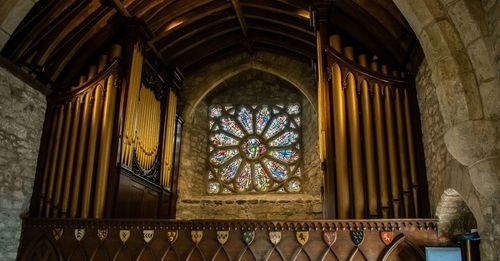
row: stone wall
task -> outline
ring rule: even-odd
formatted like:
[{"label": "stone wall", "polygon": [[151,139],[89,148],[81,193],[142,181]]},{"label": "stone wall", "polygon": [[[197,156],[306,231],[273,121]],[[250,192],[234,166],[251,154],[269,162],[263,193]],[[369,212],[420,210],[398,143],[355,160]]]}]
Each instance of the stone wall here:
[{"label": "stone wall", "polygon": [[18,246],[21,228],[21,216],[27,213],[32,192],[42,129],[46,107],[46,101],[44,96],[14,76],[4,68],[0,67],[0,184],[0,246],[1,260],[15,260]]},{"label": "stone wall", "polygon": [[0,50],[2,49],[18,25],[33,6],[39,0],[3,0],[0,4]]},{"label": "stone wall", "polygon": [[[275,76],[255,70],[248,70],[223,82],[202,101],[197,106],[191,121],[187,121],[184,126],[179,183],[179,198],[177,208],[177,219],[184,219],[315,219],[322,217],[320,196],[321,174],[318,151],[317,126],[317,117],[314,107],[304,96],[291,85]],[[302,168],[304,179],[301,193],[295,194],[267,194],[255,195],[251,194],[239,195],[211,195],[206,192],[208,157],[208,105],[220,103],[247,104],[271,104],[296,102],[302,104],[302,142],[304,149],[304,159]]]}]

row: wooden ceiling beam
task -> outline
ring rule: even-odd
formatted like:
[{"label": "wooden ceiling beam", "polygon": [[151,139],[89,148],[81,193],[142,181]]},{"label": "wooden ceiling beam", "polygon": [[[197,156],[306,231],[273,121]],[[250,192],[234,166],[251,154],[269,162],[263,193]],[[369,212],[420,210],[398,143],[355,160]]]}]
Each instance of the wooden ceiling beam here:
[{"label": "wooden ceiling beam", "polygon": [[232,4],[239,22],[240,26],[242,30],[243,36],[246,38],[248,35],[248,29],[245,20],[242,10],[239,0],[231,0]]},{"label": "wooden ceiling beam", "polygon": [[[205,18],[216,15],[218,13],[231,8],[231,3],[225,2],[220,2],[216,1],[214,2],[199,8],[196,11],[190,12],[175,19],[180,23],[173,28],[166,28],[171,24],[166,23],[162,26],[163,30],[158,29],[152,32],[155,35],[151,41],[155,43],[160,40],[167,37],[177,31],[193,23]],[[229,14],[223,14],[228,16]]]},{"label": "wooden ceiling beam", "polygon": [[214,40],[220,39],[221,43],[223,41],[225,35],[231,33],[240,29],[237,25],[230,25],[225,24],[218,26],[213,30],[207,31],[196,35],[195,38],[198,40],[193,40],[189,39],[183,42],[176,46],[178,48],[166,49],[161,53],[165,53],[165,57],[169,60],[173,60],[187,52],[190,52],[197,47],[207,42]]},{"label": "wooden ceiling beam", "polygon": [[145,22],[150,25],[152,31],[155,32],[161,28],[168,24],[177,18],[196,9],[212,2],[214,2],[210,0],[179,0],[169,5],[167,10],[159,12]]},{"label": "wooden ceiling beam", "polygon": [[265,10],[288,15],[294,17],[307,21],[309,21],[308,17],[301,16],[298,11],[307,11],[309,10],[304,10],[279,2],[274,2],[263,0],[243,0],[245,1],[241,1],[241,5],[245,8],[249,7],[254,8]]},{"label": "wooden ceiling beam", "polygon": [[298,40],[296,41],[302,42],[315,48],[315,38],[312,34],[307,34],[285,26],[277,24],[271,24],[267,23],[257,20],[249,20],[249,28],[254,29],[260,31],[268,32],[272,33],[276,35],[284,36],[288,38]]},{"label": "wooden ceiling beam", "polygon": [[[233,32],[222,37],[213,38],[203,44],[203,46],[199,46],[183,53],[183,55],[178,56],[170,60],[171,63],[178,66],[182,69],[187,67],[217,52],[223,51],[224,49],[229,48],[235,45],[240,45],[244,46],[245,43],[241,37],[241,36],[234,32]],[[276,38],[273,34],[262,32],[254,32],[253,30],[249,30],[248,40],[252,43],[259,43],[292,53],[296,55],[300,55],[308,59],[315,56],[315,48],[313,47],[289,38],[282,39]]]},{"label": "wooden ceiling beam", "polygon": [[279,13],[275,13],[271,11],[253,8],[245,8],[245,17],[257,20],[268,22],[285,26],[310,35],[314,36],[312,29],[309,24],[309,22],[298,18],[285,15]]},{"label": "wooden ceiling beam", "polygon": [[228,16],[224,16],[220,18],[216,17],[210,17],[199,21],[195,23],[192,23],[182,29],[175,32],[167,37],[165,37],[155,43],[155,45],[159,50],[160,52],[164,52],[168,49],[170,49],[187,39],[194,37],[196,37],[197,34],[210,29],[221,24],[224,24],[236,19],[236,15],[232,15]]}]

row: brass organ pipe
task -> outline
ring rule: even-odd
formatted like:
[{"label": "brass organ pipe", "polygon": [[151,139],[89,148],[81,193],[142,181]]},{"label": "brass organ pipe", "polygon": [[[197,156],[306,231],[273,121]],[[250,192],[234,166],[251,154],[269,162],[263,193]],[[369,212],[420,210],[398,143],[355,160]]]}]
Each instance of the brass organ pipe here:
[{"label": "brass organ pipe", "polygon": [[[346,97],[349,135],[352,169],[352,181],[354,209],[354,218],[360,219],[364,217],[365,204],[364,189],[364,182],[362,168],[363,164],[362,162],[359,117],[359,112],[356,79],[352,73],[348,73],[347,76],[347,99]],[[346,47],[344,50],[345,55],[349,60],[354,61],[354,53],[352,47]]]},{"label": "brass organ pipe", "polygon": [[81,127],[78,141],[78,145],[76,158],[76,162],[74,170],[74,177],[72,195],[71,200],[70,217],[75,218],[79,209],[79,201],[81,186],[81,178],[84,166],[84,160],[85,152],[87,147],[88,129],[90,119],[91,109],[91,105],[90,103],[92,95],[92,91],[88,91],[78,100],[82,99],[83,112],[81,118]]},{"label": "brass organ pipe", "polygon": [[115,76],[112,72],[108,77],[105,90],[105,98],[103,108],[103,117],[101,131],[101,139],[99,152],[95,190],[94,211],[93,209],[94,218],[102,218],[105,205],[106,193],[110,160],[113,129],[113,124],[116,104],[117,88],[115,85]]},{"label": "brass organ pipe", "polygon": [[341,51],[341,40],[340,35],[331,35],[329,39],[330,46],[335,50],[340,53]]},{"label": "brass organ pipe", "polygon": [[47,184],[49,181],[49,176],[52,159],[54,155],[53,151],[55,146],[56,133],[58,124],[58,122],[62,120],[59,116],[59,112],[62,108],[59,106],[54,107],[54,117],[52,121],[50,132],[50,136],[48,146],[48,150],[46,155],[44,169],[43,174],[43,178],[40,193],[40,200],[38,210],[38,216],[41,216],[43,211],[43,207],[45,203],[45,197],[47,193],[46,188],[47,190]]},{"label": "brass organ pipe", "polygon": [[107,55],[101,55],[99,58],[98,66],[97,68],[97,72],[102,72],[106,67],[108,60],[108,59]]},{"label": "brass organ pipe", "polygon": [[89,218],[92,185],[94,177],[94,168],[98,135],[98,131],[100,127],[100,123],[102,112],[102,96],[103,86],[102,88],[103,81],[101,81],[97,83],[96,82],[97,86],[94,91],[94,101],[92,111],[91,122],[89,134],[87,154],[86,168],[84,177],[84,181],[82,199],[82,208],[81,218]]},{"label": "brass organ pipe", "polygon": [[109,60],[110,62],[117,58],[121,56],[122,49],[121,45],[117,44],[113,44],[111,48],[110,54],[109,56]]},{"label": "brass organ pipe", "polygon": [[413,202],[415,214],[415,217],[419,217],[418,200],[418,184],[416,163],[415,150],[414,144],[412,127],[411,120],[411,114],[408,95],[407,90],[404,90],[404,106],[405,116],[406,132],[406,136],[408,143],[408,148],[410,171],[411,181],[413,196]]},{"label": "brass organ pipe", "polygon": [[[375,131],[376,143],[376,151],[380,188],[380,194],[382,210],[382,218],[388,218],[389,216],[388,210],[390,209],[390,205],[389,196],[390,190],[388,186],[388,176],[387,161],[386,152],[385,131],[382,95],[380,86],[376,82],[374,85],[374,97],[373,99]],[[377,67],[372,65],[372,70]]]},{"label": "brass organ pipe", "polygon": [[326,144],[325,143],[326,135],[324,127],[324,114],[323,110],[324,102],[324,92],[325,94],[323,83],[323,76],[324,78],[322,67],[323,69],[323,50],[321,36],[320,31],[316,32],[317,53],[317,57],[318,65],[317,63],[318,77],[318,119],[319,141],[319,150],[320,160],[322,163],[325,159]]},{"label": "brass organ pipe", "polygon": [[399,190],[399,176],[398,161],[397,148],[396,137],[394,131],[394,120],[392,95],[392,91],[389,86],[385,86],[384,91],[384,101],[385,115],[387,135],[387,145],[389,157],[389,167],[391,188],[393,204],[393,210],[394,218],[399,218],[400,195]]},{"label": "brass organ pipe", "polygon": [[86,82],[87,80],[87,76],[85,75],[81,75],[79,79],[79,83],[80,85]]},{"label": "brass organ pipe", "polygon": [[78,98],[73,102],[75,103],[73,117],[73,122],[71,128],[71,137],[69,145],[67,162],[65,172],[66,177],[64,182],[65,184],[62,199],[61,213],[63,217],[68,216],[68,208],[69,204],[71,187],[73,175],[76,147],[78,139],[78,133],[81,115],[80,114],[81,108],[80,99]]},{"label": "brass organ pipe", "polygon": [[90,80],[96,75],[97,71],[97,66],[93,65],[92,64],[89,68],[89,70],[87,80]]},{"label": "brass organ pipe", "polygon": [[146,105],[147,121],[147,125],[146,136],[147,144],[146,157],[147,155],[146,162],[147,167],[149,170],[151,157],[152,147],[152,127],[153,123],[152,120],[153,106],[151,98],[150,92],[151,91],[147,90],[147,101],[148,101]]},{"label": "brass organ pipe", "polygon": [[129,137],[123,140],[126,144],[126,148],[124,158],[124,162],[127,166],[131,166],[132,152],[133,146],[135,142],[135,128],[136,124],[138,99],[141,80],[142,64],[143,60],[138,43],[134,47],[132,63],[131,68],[131,74],[129,84],[129,90],[127,98],[127,104],[125,126],[125,135]]},{"label": "brass organ pipe", "polygon": [[410,217],[410,186],[408,176],[409,176],[406,137],[404,115],[403,116],[404,105],[401,99],[401,93],[399,88],[396,88],[394,92],[395,98],[395,105],[396,123],[398,143],[398,149],[400,157],[399,159],[400,165],[401,182],[402,186],[403,194],[404,209],[405,217]]},{"label": "brass organ pipe", "polygon": [[[368,82],[364,79],[361,83],[361,92],[362,114],[362,118],[365,158],[367,181],[367,187],[369,216],[374,217],[378,216],[377,201],[378,196],[377,195],[376,172],[375,151],[373,135],[374,132],[372,114],[372,104]],[[366,55],[359,55],[359,62],[362,67],[367,67],[367,62]]]},{"label": "brass organ pipe", "polygon": [[342,75],[342,74],[339,64],[334,64],[332,69],[333,77],[332,89],[333,97],[334,127],[335,149],[337,181],[338,211],[338,218],[343,219],[349,218],[350,199],[348,170],[347,153],[346,115],[345,98]]},{"label": "brass organ pipe", "polygon": [[48,187],[46,194],[45,207],[45,217],[48,218],[50,214],[50,211],[52,203],[52,197],[53,191],[56,175],[56,170],[57,164],[59,160],[59,156],[60,144],[64,119],[64,114],[65,106],[61,105],[60,111],[59,111],[57,128],[56,137],[54,145],[54,154],[51,160],[50,165],[51,165],[50,172]]},{"label": "brass organ pipe", "polygon": [[70,134],[70,128],[72,119],[73,107],[73,102],[69,102],[67,105],[67,109],[65,118],[61,149],[60,154],[60,158],[58,164],[58,169],[55,189],[54,193],[52,217],[58,217],[60,210],[60,201],[63,188],[63,182],[65,166],[67,163],[66,156],[67,158],[69,136]]}]

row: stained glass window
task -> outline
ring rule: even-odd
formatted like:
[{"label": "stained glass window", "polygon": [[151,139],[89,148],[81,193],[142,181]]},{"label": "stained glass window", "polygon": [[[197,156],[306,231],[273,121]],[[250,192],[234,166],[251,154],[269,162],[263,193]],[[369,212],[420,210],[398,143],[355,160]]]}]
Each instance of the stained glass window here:
[{"label": "stained glass window", "polygon": [[299,104],[254,105],[224,105],[216,104],[209,107],[209,166],[207,190],[209,194],[256,193],[268,192],[289,193],[300,192],[302,187],[302,179],[300,167],[302,155],[300,142],[301,108]]}]

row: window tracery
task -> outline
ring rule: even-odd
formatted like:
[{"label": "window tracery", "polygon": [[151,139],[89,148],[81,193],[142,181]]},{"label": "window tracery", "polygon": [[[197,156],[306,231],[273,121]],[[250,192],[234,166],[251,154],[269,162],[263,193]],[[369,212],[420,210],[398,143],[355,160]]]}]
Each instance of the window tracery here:
[{"label": "window tracery", "polygon": [[275,192],[286,193],[300,192],[302,188],[302,179],[300,166],[302,157],[301,138],[301,108],[299,104],[280,104],[272,105],[268,104],[256,105],[226,105],[216,104],[209,107],[209,164],[207,193],[212,194],[253,193]]}]

